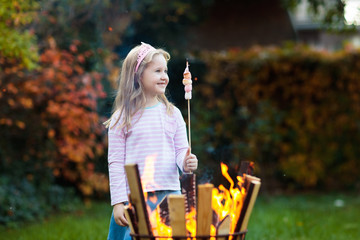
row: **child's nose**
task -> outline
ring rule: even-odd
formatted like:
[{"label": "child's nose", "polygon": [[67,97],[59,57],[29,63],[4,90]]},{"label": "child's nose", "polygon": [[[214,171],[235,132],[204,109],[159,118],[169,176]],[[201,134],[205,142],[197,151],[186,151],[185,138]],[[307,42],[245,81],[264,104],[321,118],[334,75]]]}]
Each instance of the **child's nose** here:
[{"label": "child's nose", "polygon": [[162,79],[168,79],[168,74],[164,72],[163,72],[161,76]]}]

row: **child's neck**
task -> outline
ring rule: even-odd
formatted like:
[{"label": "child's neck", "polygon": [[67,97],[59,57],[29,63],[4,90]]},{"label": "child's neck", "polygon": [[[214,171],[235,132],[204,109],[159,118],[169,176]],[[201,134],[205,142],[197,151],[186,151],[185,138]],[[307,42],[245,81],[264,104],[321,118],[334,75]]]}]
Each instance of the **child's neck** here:
[{"label": "child's neck", "polygon": [[155,106],[159,102],[157,98],[150,98],[152,99],[147,99],[146,102],[145,106],[146,108],[149,107]]}]

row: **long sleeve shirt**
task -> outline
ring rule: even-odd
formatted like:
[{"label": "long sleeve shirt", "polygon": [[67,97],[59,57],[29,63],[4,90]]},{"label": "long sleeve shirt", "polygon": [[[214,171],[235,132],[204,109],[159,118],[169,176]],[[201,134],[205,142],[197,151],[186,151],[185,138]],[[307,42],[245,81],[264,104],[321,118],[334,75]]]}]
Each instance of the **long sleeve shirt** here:
[{"label": "long sleeve shirt", "polygon": [[183,170],[183,163],[188,147],[188,143],[186,133],[186,125],[179,109],[174,107],[173,115],[169,116],[166,111],[166,107],[162,102],[152,107],[145,108],[143,112],[136,113],[133,117],[130,129],[120,128],[122,122],[121,119],[114,125],[119,116],[114,115],[111,121],[108,133],[108,156],[111,204],[112,205],[123,202],[128,201],[129,190],[124,166],[125,164],[134,163],[138,164],[142,184],[144,191],[173,190],[180,190],[179,173],[178,169]]}]

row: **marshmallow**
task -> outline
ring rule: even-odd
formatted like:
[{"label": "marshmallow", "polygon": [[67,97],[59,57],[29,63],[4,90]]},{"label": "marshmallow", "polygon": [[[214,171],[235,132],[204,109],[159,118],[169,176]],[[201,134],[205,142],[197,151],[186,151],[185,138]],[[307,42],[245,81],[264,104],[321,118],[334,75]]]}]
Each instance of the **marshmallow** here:
[{"label": "marshmallow", "polygon": [[185,99],[190,100],[192,97],[192,85],[191,74],[189,70],[188,63],[189,62],[186,62],[186,66],[185,70],[183,74],[183,78],[184,76],[182,83],[186,86],[184,87],[185,93]]}]

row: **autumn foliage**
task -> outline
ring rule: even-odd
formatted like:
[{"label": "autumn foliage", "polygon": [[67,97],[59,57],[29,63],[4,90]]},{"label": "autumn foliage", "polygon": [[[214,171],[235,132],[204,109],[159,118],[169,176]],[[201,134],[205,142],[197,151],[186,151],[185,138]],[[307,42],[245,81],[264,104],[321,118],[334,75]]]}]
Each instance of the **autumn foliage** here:
[{"label": "autumn foliage", "polygon": [[293,187],[326,187],[330,189],[349,187],[355,187],[359,183],[360,153],[358,145],[360,141],[360,83],[358,74],[360,70],[360,51],[351,49],[334,52],[320,51],[297,45],[270,48],[254,47],[246,51],[234,49],[224,53],[210,53],[203,55],[207,68],[207,73],[194,87],[196,92],[193,115],[194,143],[202,147],[203,155],[208,160],[238,162],[242,160],[252,160],[258,165],[259,175],[271,183],[274,178]]},{"label": "autumn foliage", "polygon": [[0,109],[0,130],[2,137],[0,141],[0,156],[2,160],[2,172],[16,174],[27,177],[29,181],[39,181],[46,176],[60,180],[64,183],[74,185],[84,196],[90,196],[97,192],[108,192],[108,184],[106,175],[95,170],[95,163],[103,155],[106,144],[104,136],[104,128],[101,123],[103,121],[97,113],[97,101],[105,96],[101,83],[102,75],[96,72],[87,72],[85,69],[86,61],[93,54],[89,51],[82,53],[78,51],[79,41],[74,41],[68,50],[57,49],[53,41],[40,55],[39,68],[30,72],[17,64],[16,60],[0,59],[2,71],[1,76]]}]

